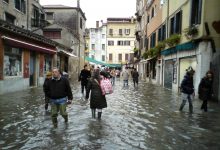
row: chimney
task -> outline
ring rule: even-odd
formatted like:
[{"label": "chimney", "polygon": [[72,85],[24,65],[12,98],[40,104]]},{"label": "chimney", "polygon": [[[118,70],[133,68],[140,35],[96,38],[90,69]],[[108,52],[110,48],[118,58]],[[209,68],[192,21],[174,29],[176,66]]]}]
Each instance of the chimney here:
[{"label": "chimney", "polygon": [[99,28],[99,21],[96,21],[96,28]]},{"label": "chimney", "polygon": [[77,8],[80,8],[80,0],[77,0]]}]

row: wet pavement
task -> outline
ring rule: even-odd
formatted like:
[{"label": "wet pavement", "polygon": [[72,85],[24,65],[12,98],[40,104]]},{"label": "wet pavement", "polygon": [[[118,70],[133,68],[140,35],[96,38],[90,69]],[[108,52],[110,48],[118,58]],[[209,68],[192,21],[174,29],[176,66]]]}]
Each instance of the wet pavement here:
[{"label": "wet pavement", "polygon": [[9,149],[18,149],[23,150],[30,149],[79,150],[132,150],[138,149],[167,150],[185,149],[216,150],[220,149],[220,111],[219,104],[215,103],[209,103],[209,112],[205,113],[200,110],[201,101],[195,99],[193,103],[194,105],[194,112],[192,115],[188,113],[188,103],[182,112],[178,111],[181,100],[179,96],[164,88],[146,83],[141,83],[138,88],[134,88],[131,84],[128,88],[122,88],[122,82],[117,81],[113,94],[107,96],[108,108],[103,110],[102,121],[96,120],[91,118],[91,114],[89,106],[89,102],[84,101],[79,93],[80,89],[79,85],[73,87],[74,100],[72,105],[68,107],[69,117],[69,122],[66,126],[62,117],[58,116],[58,128],[54,129],[51,122],[50,113],[44,111],[44,102],[42,88],[35,88],[28,90],[0,96],[0,149],[4,150]]}]

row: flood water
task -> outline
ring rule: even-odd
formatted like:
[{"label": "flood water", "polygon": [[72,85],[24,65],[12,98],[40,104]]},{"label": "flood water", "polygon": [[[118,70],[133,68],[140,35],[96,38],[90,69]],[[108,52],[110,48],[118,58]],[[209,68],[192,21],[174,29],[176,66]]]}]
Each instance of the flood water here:
[{"label": "flood water", "polygon": [[205,113],[200,110],[201,100],[194,99],[194,114],[188,114],[188,105],[186,105],[182,113],[178,111],[181,101],[180,96],[164,88],[146,83],[140,83],[139,88],[134,88],[131,83],[128,88],[122,88],[122,82],[117,81],[114,89],[114,93],[107,96],[108,107],[103,110],[102,120],[92,119],[89,103],[84,100],[80,93],[80,87],[78,84],[72,87],[74,98],[72,105],[68,106],[69,121],[67,125],[61,116],[58,117],[58,128],[54,130],[50,116],[50,112],[45,112],[44,107],[44,95],[41,88],[35,88],[20,92],[12,93],[0,96],[0,149],[4,150],[9,149],[16,149],[25,150],[29,149],[84,150],[133,150],[137,149],[162,150],[190,149],[211,150],[220,150],[220,108],[218,103],[209,103],[209,111]]}]

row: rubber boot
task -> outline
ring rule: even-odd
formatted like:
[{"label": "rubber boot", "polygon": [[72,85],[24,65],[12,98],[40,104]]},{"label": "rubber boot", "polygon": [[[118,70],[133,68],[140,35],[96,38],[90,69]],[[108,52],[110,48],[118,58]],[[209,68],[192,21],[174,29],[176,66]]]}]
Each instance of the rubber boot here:
[{"label": "rubber boot", "polygon": [[182,103],[179,109],[179,111],[182,111],[183,107],[184,109],[185,104]]},{"label": "rubber boot", "polygon": [[102,112],[98,112],[98,118],[100,121],[102,113]]},{"label": "rubber boot", "polygon": [[96,110],[95,109],[91,109],[92,114],[92,118],[96,118],[95,114]]},{"label": "rubber boot", "polygon": [[67,116],[63,116],[63,117],[65,121],[66,124],[68,121],[68,116],[66,115]]},{"label": "rubber boot", "polygon": [[193,105],[189,105],[189,109],[190,113],[193,113]]},{"label": "rubber boot", "polygon": [[48,103],[46,103],[45,106],[45,111],[49,110],[48,109]]},{"label": "rubber boot", "polygon": [[53,121],[54,128],[57,128],[57,123],[58,125],[57,118],[53,117],[55,118],[52,118],[52,123]]}]

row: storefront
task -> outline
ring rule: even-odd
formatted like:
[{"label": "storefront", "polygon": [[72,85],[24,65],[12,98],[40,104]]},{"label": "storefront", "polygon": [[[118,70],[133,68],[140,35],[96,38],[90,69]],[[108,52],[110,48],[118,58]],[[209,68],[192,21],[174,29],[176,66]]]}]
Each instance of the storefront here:
[{"label": "storefront", "polygon": [[35,34],[27,35],[27,30],[21,30],[17,27],[13,27],[20,31],[19,33],[12,32],[15,30],[8,32],[1,30],[0,35],[0,90],[0,94],[22,90],[26,89],[33,86],[40,86],[43,84],[45,75],[48,70],[51,70],[52,66],[53,66],[52,61],[53,58],[56,53],[56,49],[50,40],[46,39],[45,38]]}]

